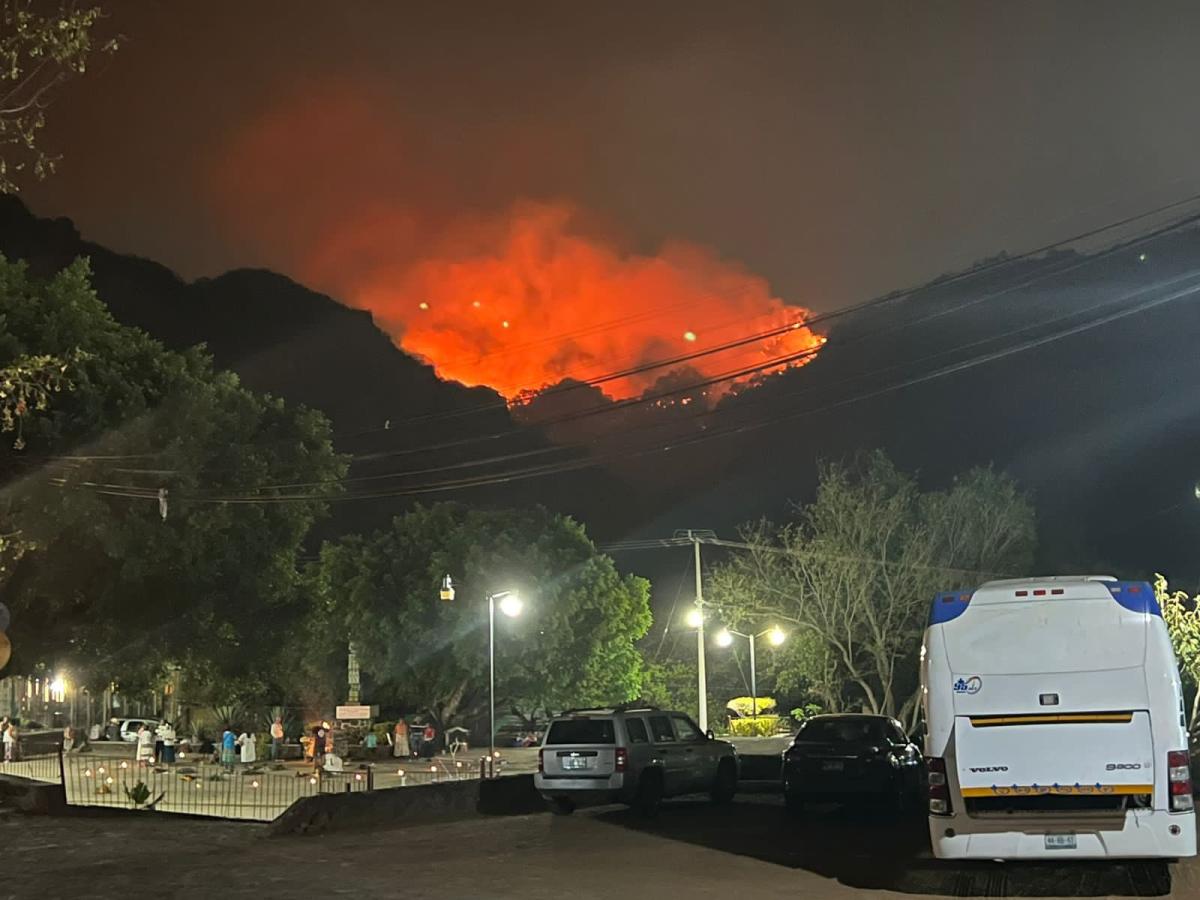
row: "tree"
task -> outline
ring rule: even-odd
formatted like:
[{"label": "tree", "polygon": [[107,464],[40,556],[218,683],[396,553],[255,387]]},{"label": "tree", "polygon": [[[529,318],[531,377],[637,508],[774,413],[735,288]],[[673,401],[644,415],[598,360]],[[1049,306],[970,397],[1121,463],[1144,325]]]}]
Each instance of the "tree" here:
[{"label": "tree", "polygon": [[[251,688],[271,682],[278,665],[279,634],[307,612],[296,566],[303,540],[346,467],[331,445],[329,423],[321,414],[248,392],[230,372],[216,372],[203,351],[171,352],[139,330],[118,325],[90,289],[87,264],[79,261],[46,282],[29,277],[24,266],[0,260],[0,368],[21,368],[32,358],[70,359],[71,390],[61,392],[37,417],[23,416],[24,449],[0,446],[0,471],[7,487],[0,497],[0,517],[5,533],[19,532],[28,549],[5,572],[4,594],[13,614],[14,669],[49,661],[65,665],[78,683],[119,677],[132,685],[153,681],[168,663],[181,665],[192,684],[218,690],[230,684]],[[271,484],[317,484],[302,497],[283,499],[297,492],[259,489]]]},{"label": "tree", "polygon": [[1167,579],[1162,574],[1156,574],[1154,588],[1179,666],[1185,693],[1191,693],[1192,699],[1189,720],[1189,731],[1195,733],[1200,727],[1200,596],[1191,599],[1184,591],[1170,592]]},{"label": "tree", "polygon": [[39,138],[44,125],[46,110],[56,91],[62,84],[85,73],[94,55],[114,53],[120,44],[117,38],[98,39],[95,33],[104,15],[99,6],[80,6],[72,0],[49,2],[42,0],[0,0],[0,194],[18,191],[16,176],[29,169],[39,179],[53,172],[56,160],[40,145]]},{"label": "tree", "polygon": [[[416,509],[394,520],[392,527],[368,537],[350,536],[326,545],[312,574],[312,589],[325,632],[341,646],[349,639],[357,646],[362,670],[376,689],[409,709],[426,711],[446,725],[486,710],[488,677],[486,592],[516,589],[527,602],[523,616],[511,621],[496,613],[497,705],[529,717],[570,706],[636,699],[642,688],[642,664],[634,643],[650,628],[648,583],[641,578],[620,576],[609,558],[599,555],[579,524],[543,509],[477,510],[446,503]],[[448,572],[461,581],[453,602],[438,600],[439,581]]]},{"label": "tree", "polygon": [[[945,492],[922,492],[914,478],[900,472],[878,451],[854,465],[822,464],[816,498],[809,506],[796,506],[796,520],[778,529],[765,522],[744,529],[746,551],[713,574],[713,594],[727,621],[749,628],[768,621],[789,622],[802,633],[792,678],[804,676],[821,685],[826,700],[845,699],[876,713],[903,714],[915,709],[915,658],[929,600],[938,589],[975,584],[997,574],[1023,571],[1031,562],[1035,530],[1034,508],[1011,480],[988,469],[973,470],[960,478]],[[818,642],[804,646],[805,632]]]}]

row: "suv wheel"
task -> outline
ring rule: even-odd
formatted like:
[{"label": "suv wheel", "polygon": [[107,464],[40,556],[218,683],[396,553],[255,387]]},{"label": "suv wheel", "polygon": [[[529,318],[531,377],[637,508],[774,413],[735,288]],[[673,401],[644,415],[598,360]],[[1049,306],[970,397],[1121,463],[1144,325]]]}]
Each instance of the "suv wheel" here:
[{"label": "suv wheel", "polygon": [[719,805],[725,805],[732,801],[736,793],[738,781],[736,767],[732,760],[724,759],[719,764],[716,776],[710,794],[712,802]]},{"label": "suv wheel", "polygon": [[575,810],[575,805],[570,799],[564,798],[555,798],[550,801],[550,807],[553,814],[563,816],[572,814]]},{"label": "suv wheel", "polygon": [[664,786],[661,772],[656,769],[646,769],[639,780],[634,806],[641,815],[648,818],[656,816],[660,809],[664,792]]}]

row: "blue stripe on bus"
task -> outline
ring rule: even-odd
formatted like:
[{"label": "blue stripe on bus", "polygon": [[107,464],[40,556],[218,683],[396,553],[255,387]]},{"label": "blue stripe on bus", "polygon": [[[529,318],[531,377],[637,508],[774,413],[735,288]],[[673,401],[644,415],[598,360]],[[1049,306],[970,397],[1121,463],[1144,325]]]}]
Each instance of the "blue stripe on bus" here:
[{"label": "blue stripe on bus", "polygon": [[1137,613],[1146,613],[1161,617],[1162,613],[1151,585],[1147,582],[1120,581],[1112,582],[1107,585],[1115,600],[1124,608]]},{"label": "blue stripe on bus", "polygon": [[962,614],[967,609],[972,593],[965,591],[939,592],[935,597],[932,604],[928,623],[930,626],[950,621]]}]

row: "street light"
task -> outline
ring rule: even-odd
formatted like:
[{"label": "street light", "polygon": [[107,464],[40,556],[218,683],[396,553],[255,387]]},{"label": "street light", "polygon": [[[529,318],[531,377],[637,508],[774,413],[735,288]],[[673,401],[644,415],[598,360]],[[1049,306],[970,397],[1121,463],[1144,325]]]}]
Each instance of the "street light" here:
[{"label": "street light", "polygon": [[[509,618],[514,618],[520,615],[523,610],[523,602],[517,592],[510,590],[487,594],[488,612],[489,682],[489,765],[493,765],[496,756],[495,747],[495,617],[497,602],[502,614]],[[446,575],[443,580],[440,592],[440,598],[445,601],[452,601],[455,595],[454,584],[450,575]]]},{"label": "street light", "polygon": [[724,649],[732,645],[734,636],[745,638],[749,641],[752,705],[752,719],[757,717],[756,653],[756,638],[766,636],[773,646],[781,646],[786,639],[786,634],[777,625],[762,632],[746,634],[727,628],[721,630],[715,637],[716,644]]},{"label": "street light", "polygon": [[514,590],[488,594],[489,622],[489,764],[493,766],[496,755],[495,750],[495,620],[496,601],[500,601],[501,613],[510,618],[514,618],[520,614],[524,605]]}]

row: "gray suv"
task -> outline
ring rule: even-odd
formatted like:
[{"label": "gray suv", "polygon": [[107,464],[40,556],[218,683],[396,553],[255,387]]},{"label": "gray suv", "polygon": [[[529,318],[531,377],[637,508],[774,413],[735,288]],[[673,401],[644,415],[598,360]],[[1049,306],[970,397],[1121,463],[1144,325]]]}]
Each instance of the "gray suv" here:
[{"label": "gray suv", "polygon": [[570,814],[579,804],[623,802],[650,816],[657,812],[663,798],[707,792],[715,803],[728,803],[737,791],[738,765],[735,747],[702,732],[685,713],[644,706],[619,706],[614,708],[570,710],[550,722],[540,749],[535,786],[557,814]]}]

